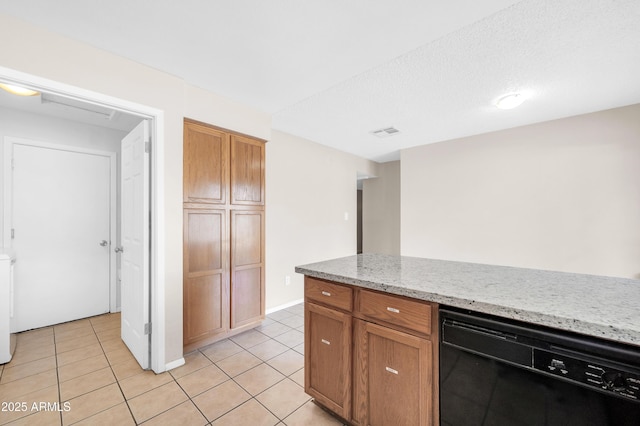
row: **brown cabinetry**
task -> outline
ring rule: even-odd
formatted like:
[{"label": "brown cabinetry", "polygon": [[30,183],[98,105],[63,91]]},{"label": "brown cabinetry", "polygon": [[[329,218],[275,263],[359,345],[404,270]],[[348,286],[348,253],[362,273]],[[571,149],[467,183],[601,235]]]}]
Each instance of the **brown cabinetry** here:
[{"label": "brown cabinetry", "polygon": [[354,425],[372,426],[397,425],[438,425],[438,400],[437,305],[431,303],[321,280],[306,276],[305,281],[305,391],[319,403]]},{"label": "brown cabinetry", "polygon": [[192,122],[185,122],[184,129],[184,137],[183,154],[184,158],[183,183],[183,203],[191,203],[224,204],[228,201],[226,196],[229,184],[229,134],[211,127]]},{"label": "brown cabinetry", "polygon": [[305,385],[305,391],[319,402],[343,418],[350,419],[351,407],[351,389],[352,335],[351,331],[352,321],[351,316],[336,310],[320,306],[313,303],[307,303],[305,311],[305,362]]},{"label": "brown cabinetry", "polygon": [[355,412],[353,416],[359,425],[432,425],[432,371],[433,367],[432,354],[432,344],[429,340],[362,320],[355,320],[355,370],[359,378],[354,389]]},{"label": "brown cabinetry", "polygon": [[185,352],[258,325],[264,318],[264,223],[264,190],[265,158],[264,141],[237,134],[190,120],[184,120],[184,164],[183,192],[184,212],[183,251],[184,259],[183,290],[184,340]]}]

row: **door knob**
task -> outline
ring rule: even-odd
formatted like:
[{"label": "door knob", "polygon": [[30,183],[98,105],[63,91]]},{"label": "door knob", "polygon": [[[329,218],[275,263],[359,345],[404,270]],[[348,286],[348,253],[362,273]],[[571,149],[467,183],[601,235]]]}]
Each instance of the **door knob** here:
[{"label": "door knob", "polygon": [[105,247],[109,244],[108,243],[106,240],[102,240],[99,244],[100,246]]},{"label": "door knob", "polygon": [[124,247],[117,247],[113,250],[117,253],[120,253],[124,251],[123,248]]}]

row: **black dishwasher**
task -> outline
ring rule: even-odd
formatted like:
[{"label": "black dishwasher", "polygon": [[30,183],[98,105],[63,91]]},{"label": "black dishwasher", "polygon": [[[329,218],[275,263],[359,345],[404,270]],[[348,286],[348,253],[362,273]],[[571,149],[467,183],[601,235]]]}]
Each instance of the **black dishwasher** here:
[{"label": "black dishwasher", "polygon": [[640,348],[467,311],[444,307],[440,311],[441,342],[440,349],[440,413],[441,425],[453,426],[490,425],[587,425],[640,426]]}]

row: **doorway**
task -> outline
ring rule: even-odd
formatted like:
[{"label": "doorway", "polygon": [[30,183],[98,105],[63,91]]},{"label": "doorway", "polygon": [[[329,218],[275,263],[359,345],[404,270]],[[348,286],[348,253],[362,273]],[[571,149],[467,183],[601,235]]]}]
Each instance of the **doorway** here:
[{"label": "doorway", "polygon": [[11,231],[12,247],[21,259],[16,263],[14,273],[15,281],[13,331],[18,332],[110,312],[111,281],[115,272],[112,268],[110,246],[115,236],[115,210],[112,205],[115,194],[115,153],[86,150],[73,147],[5,137],[5,167],[11,168]]},{"label": "doorway", "polygon": [[[149,291],[151,295],[147,301],[150,320],[153,324],[153,331],[150,335],[150,347],[151,357],[148,365],[157,373],[166,371],[164,341],[165,322],[164,311],[164,275],[161,267],[164,262],[164,216],[162,212],[164,183],[163,177],[164,169],[163,153],[164,139],[163,127],[164,119],[163,111],[139,104],[31,75],[0,67],[0,81],[33,89],[94,107],[99,106],[110,109],[115,114],[122,113],[137,116],[138,120],[149,119],[151,140],[149,144],[151,155],[149,155],[150,183],[149,191],[150,197],[150,214],[146,217],[149,224],[149,237],[152,243],[145,245],[149,261]],[[10,227],[5,217],[3,226],[5,246]],[[143,326],[150,328],[148,323]]]}]

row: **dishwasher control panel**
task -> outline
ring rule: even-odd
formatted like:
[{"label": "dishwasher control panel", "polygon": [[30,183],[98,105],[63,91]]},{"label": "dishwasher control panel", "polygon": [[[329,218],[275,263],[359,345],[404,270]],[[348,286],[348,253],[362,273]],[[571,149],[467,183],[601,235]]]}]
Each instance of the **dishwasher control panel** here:
[{"label": "dishwasher control panel", "polygon": [[536,348],[534,352],[533,368],[539,371],[596,388],[607,393],[612,393],[626,399],[640,401],[640,374],[611,367],[565,355],[547,351]]}]

